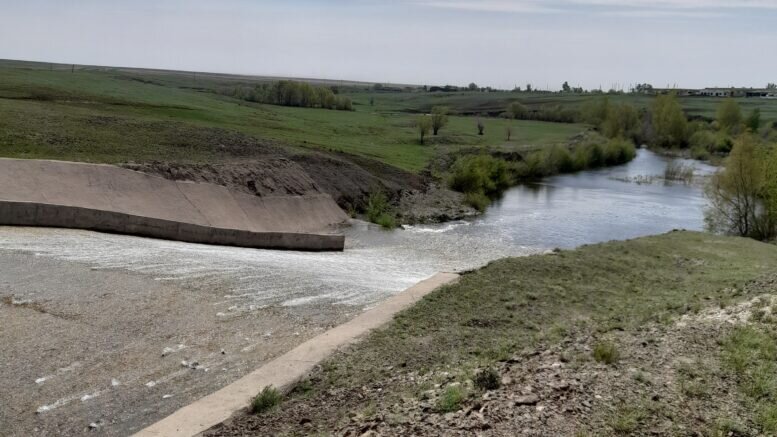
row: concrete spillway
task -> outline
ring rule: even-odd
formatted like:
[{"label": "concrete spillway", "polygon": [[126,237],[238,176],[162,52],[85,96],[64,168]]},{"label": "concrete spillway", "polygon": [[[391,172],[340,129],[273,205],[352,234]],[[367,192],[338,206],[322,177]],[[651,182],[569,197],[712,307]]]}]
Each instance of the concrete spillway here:
[{"label": "concrete spillway", "polygon": [[346,220],[346,216],[329,195],[320,193],[297,196],[274,196],[260,197],[242,193],[215,184],[174,181],[109,165],[37,160],[0,159],[0,225],[47,226],[86,229],[190,242],[260,248],[303,250],[343,250],[345,237],[332,233],[333,226]]}]

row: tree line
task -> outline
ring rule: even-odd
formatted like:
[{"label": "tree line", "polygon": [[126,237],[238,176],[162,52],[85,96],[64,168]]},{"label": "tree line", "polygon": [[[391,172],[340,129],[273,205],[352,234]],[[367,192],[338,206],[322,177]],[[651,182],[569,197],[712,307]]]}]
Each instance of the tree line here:
[{"label": "tree line", "polygon": [[308,83],[286,80],[259,84],[253,87],[240,86],[227,90],[225,94],[250,102],[295,107],[318,108],[353,111],[353,104],[349,97],[337,95],[332,88],[324,86],[315,86]]}]

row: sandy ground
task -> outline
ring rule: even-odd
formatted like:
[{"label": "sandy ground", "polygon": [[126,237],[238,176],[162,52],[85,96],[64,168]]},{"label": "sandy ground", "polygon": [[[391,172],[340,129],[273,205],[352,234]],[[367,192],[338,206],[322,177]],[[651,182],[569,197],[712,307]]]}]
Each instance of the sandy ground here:
[{"label": "sandy ground", "polygon": [[198,286],[198,281],[161,281],[150,275],[119,269],[97,269],[83,263],[39,256],[19,251],[0,250],[0,364],[0,435],[81,435],[87,432],[98,435],[126,435],[229,383],[323,330],[343,322],[360,311],[360,307],[327,305],[285,307],[272,305],[249,312],[217,312],[232,284],[223,279],[220,286],[210,280]]}]

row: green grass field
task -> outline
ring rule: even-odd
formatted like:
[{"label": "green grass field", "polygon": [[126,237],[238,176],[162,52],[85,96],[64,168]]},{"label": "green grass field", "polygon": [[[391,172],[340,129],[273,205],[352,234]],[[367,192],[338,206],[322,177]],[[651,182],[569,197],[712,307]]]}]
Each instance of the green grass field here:
[{"label": "green grass field", "polygon": [[[222,95],[217,91],[257,83],[271,79],[213,74],[148,70],[78,67],[71,71],[67,66],[7,61],[0,61],[0,157],[46,158],[110,163],[155,160],[186,162],[209,162],[261,154],[269,144],[295,151],[316,150],[341,151],[372,158],[403,169],[416,172],[424,168],[434,156],[460,148],[484,147],[514,150],[566,143],[573,136],[588,129],[586,125],[529,121],[509,121],[495,117],[482,117],[486,134],[477,136],[476,122],[480,114],[499,114],[513,101],[519,101],[534,109],[558,105],[576,108],[592,96],[531,93],[501,93],[462,92],[450,93],[405,92],[400,93],[368,91],[369,85],[336,82],[343,93],[353,99],[355,110],[351,112],[254,104]],[[430,136],[426,145],[420,145],[413,123],[415,117],[438,105],[448,106],[455,115],[437,137]],[[720,99],[686,98],[681,100],[689,114],[713,117]],[[745,114],[755,107],[761,107],[763,121],[777,120],[777,100],[739,99]],[[642,108],[650,104],[651,96],[615,95],[611,100],[628,102]],[[505,128],[508,123],[513,127],[512,140],[506,141]]]},{"label": "green grass field", "polygon": [[[125,161],[162,160],[189,162],[213,161],[224,158],[216,146],[222,130],[239,133],[255,140],[297,150],[316,149],[343,151],[376,159],[410,171],[420,171],[440,149],[480,146],[524,147],[561,143],[587,128],[582,125],[515,121],[513,137],[509,144],[505,139],[505,119],[485,119],[485,135],[477,136],[476,119],[469,117],[452,117],[449,125],[424,146],[419,144],[413,124],[413,114],[381,111],[362,105],[352,112],[273,106],[245,102],[210,92],[225,84],[221,80],[203,79],[196,81],[189,74],[178,81],[172,76],[159,77],[108,71],[36,70],[4,67],[0,63],[0,155],[8,157],[62,159],[112,163]],[[250,147],[242,155],[253,153]]]}]

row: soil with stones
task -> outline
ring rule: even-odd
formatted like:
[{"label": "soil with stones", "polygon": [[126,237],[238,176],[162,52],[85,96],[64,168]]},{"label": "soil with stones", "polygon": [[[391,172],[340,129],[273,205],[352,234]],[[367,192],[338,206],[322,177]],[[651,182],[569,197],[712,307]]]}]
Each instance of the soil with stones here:
[{"label": "soil with stones", "polygon": [[429,177],[408,172],[375,160],[342,153],[331,153],[313,152],[301,154],[291,154],[283,152],[276,148],[268,148],[267,154],[243,158],[232,158],[215,164],[175,163],[166,162],[126,163],[122,167],[171,179],[213,183],[258,196],[289,195],[302,195],[326,192],[348,213],[362,212],[370,195],[378,190],[386,193],[394,206],[401,224],[432,223],[461,219],[478,214],[475,210],[464,203],[463,195],[440,186]]},{"label": "soil with stones", "polygon": [[[495,372],[490,390],[473,383],[481,369],[471,373],[439,372],[420,373],[401,368],[387,367],[372,385],[331,391],[314,397],[282,405],[277,413],[264,415],[241,413],[206,433],[208,437],[246,435],[317,435],[360,436],[438,435],[453,436],[552,436],[627,435],[654,436],[758,435],[752,420],[753,413],[743,402],[733,375],[721,362],[721,340],[743,324],[762,323],[751,316],[764,301],[777,302],[777,276],[772,275],[749,284],[746,294],[762,296],[727,308],[709,308],[668,323],[652,323],[630,332],[617,331],[606,334],[607,342],[618,346],[611,359],[594,359],[593,351],[602,341],[602,334],[594,332],[569,332],[559,342],[521,351],[488,370]],[[450,390],[465,392],[463,401],[447,412],[440,410],[441,400]],[[384,402],[386,388],[411,387],[407,396],[394,403]],[[721,424],[732,418],[739,424],[736,430],[721,430]],[[351,411],[344,420],[340,412],[344,409]],[[414,395],[412,386],[421,391],[421,396]],[[314,373],[310,378],[313,382],[322,375]]]}]

